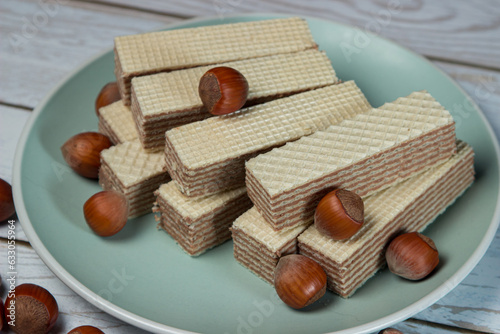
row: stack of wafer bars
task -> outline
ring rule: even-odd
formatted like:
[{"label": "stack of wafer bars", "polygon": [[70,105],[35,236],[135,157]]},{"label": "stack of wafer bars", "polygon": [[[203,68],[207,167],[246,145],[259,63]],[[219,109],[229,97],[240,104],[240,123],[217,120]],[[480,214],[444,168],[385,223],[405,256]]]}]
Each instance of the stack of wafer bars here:
[{"label": "stack of wafer bars", "polygon": [[[426,92],[416,92],[365,113],[261,155],[247,162],[247,190],[254,205],[252,209],[238,218],[232,225],[235,259],[265,280],[271,283],[275,266],[280,257],[293,249],[316,260],[326,270],[329,289],[347,298],[379,269],[384,266],[384,248],[392,236],[403,231],[421,231],[462,194],[474,180],[473,153],[469,145],[455,140],[454,123],[449,113]],[[355,191],[363,197],[365,204],[365,224],[357,234],[345,241],[336,241],[319,234],[312,223],[315,208],[321,197],[337,187]]]},{"label": "stack of wafer bars", "polygon": [[[229,228],[234,220],[251,206],[244,184],[245,160],[271,148],[336,123],[370,109],[368,102],[357,86],[351,81],[294,95],[259,105],[243,109],[234,114],[192,123],[167,131],[166,160],[167,169],[173,179],[168,188],[170,192],[160,190],[157,194],[157,206],[156,211],[160,213],[160,226],[167,231],[188,254],[196,255],[230,238]],[[185,188],[182,178],[178,178],[181,166],[193,160],[201,167],[188,176],[197,181],[193,187]],[[224,199],[227,193],[232,193],[233,189],[245,189],[244,197],[248,200],[234,204],[235,210],[223,209],[229,205]],[[180,207],[182,202],[184,206],[200,207],[198,201],[202,201],[203,205],[192,218]],[[218,225],[212,219],[216,210],[224,213],[215,217],[227,217],[223,225]],[[219,231],[220,237],[206,234],[207,229]],[[183,201],[172,201],[172,197],[183,198]],[[188,198],[183,189],[188,191]],[[200,235],[205,237],[201,242]],[[203,219],[207,215],[208,222]]]},{"label": "stack of wafer bars", "polygon": [[[304,19],[290,18],[161,32],[115,38],[115,67],[122,100],[101,109],[99,113],[99,129],[110,137],[116,146],[102,152],[101,184],[104,189],[115,189],[125,194],[131,203],[131,217],[146,213],[152,209],[159,214],[160,227],[167,231],[189,255],[198,255],[228,239],[230,235],[229,227],[236,218],[251,206],[244,185],[244,165],[245,159],[338,122],[370,108],[363,94],[353,82],[340,83],[325,53],[318,50]],[[197,91],[199,79],[210,68],[223,65],[233,67],[245,75],[250,87],[247,105],[234,115],[204,119],[211,115],[204,110]],[[188,186],[179,178],[167,183],[170,174],[177,175],[187,174]],[[191,165],[183,165],[185,159],[188,163],[194,158],[201,168],[193,170]],[[167,155],[162,163],[158,161],[159,155]],[[170,148],[164,148],[166,135]],[[156,202],[150,196],[155,189]],[[199,132],[203,136],[194,136],[192,131]],[[137,167],[147,161],[147,166]]]},{"label": "stack of wafer bars", "polygon": [[363,94],[352,80],[279,99],[262,104],[242,109],[232,114],[211,118],[172,129],[166,132],[166,142],[165,149],[166,167],[172,178],[183,193],[188,196],[205,196],[229,189],[245,185],[245,161],[271,149],[315,132],[369,110],[371,107]]},{"label": "stack of wafer bars", "polygon": [[276,230],[312,221],[316,204],[330,190],[337,188],[345,188],[355,192],[360,196],[366,196],[390,186],[451,157],[456,152],[454,122],[450,114],[428,92],[416,92],[401,98],[337,124],[250,160],[246,165],[246,183],[250,197],[259,210]]},{"label": "stack of wafer bars", "polygon": [[[198,93],[198,87],[200,80],[204,73],[215,66],[211,65],[183,70],[132,78],[132,100],[131,109],[140,138],[144,148],[152,151],[163,150],[165,142],[165,131],[179,126],[208,118],[211,114],[204,108]],[[244,75],[249,85],[249,90],[246,106],[249,106],[336,83],[338,80],[326,54],[315,49],[304,51],[250,59],[219,64],[216,66],[226,66],[236,69]]]},{"label": "stack of wafer bars", "polygon": [[100,108],[98,117],[99,117],[98,129],[101,133],[107,135],[114,145],[137,139],[138,136],[133,117],[131,112],[130,107],[124,105],[122,99],[107,106]]},{"label": "stack of wafer bars", "polygon": [[160,227],[173,237],[180,246],[191,256],[197,256],[231,238],[231,233],[229,228],[236,217],[250,208],[252,204],[247,195],[245,187],[238,188],[207,197],[190,198],[183,195],[172,181],[161,186],[155,193],[157,197],[155,212],[160,212]]},{"label": "stack of wafer bars", "polygon": [[125,105],[130,105],[131,83],[132,78],[157,73],[240,60],[301,51],[318,47],[313,39],[306,21],[297,17],[291,18],[238,23],[172,30],[124,36],[115,38],[115,72],[121,95]]},{"label": "stack of wafer bars", "polygon": [[123,193],[129,202],[129,218],[140,216],[151,212],[153,204],[155,200],[154,191],[158,189],[159,185],[170,181],[170,176],[164,171],[164,158],[162,153],[146,153],[137,139],[133,141],[128,141],[111,147],[101,152],[101,166],[99,172],[99,182],[103,189],[108,190],[112,189]]}]

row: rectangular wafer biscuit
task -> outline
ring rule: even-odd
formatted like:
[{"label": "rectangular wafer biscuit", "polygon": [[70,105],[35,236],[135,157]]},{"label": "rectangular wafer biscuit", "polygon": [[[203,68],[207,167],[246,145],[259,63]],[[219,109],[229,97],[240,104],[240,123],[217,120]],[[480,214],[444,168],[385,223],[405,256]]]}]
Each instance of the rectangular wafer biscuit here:
[{"label": "rectangular wafer biscuit", "polygon": [[198,256],[210,249],[219,245],[231,238],[230,227],[235,219],[251,207],[251,203],[246,193],[246,188],[242,187],[202,198],[190,198],[183,195],[172,182],[163,185],[155,192],[157,203],[154,211],[159,213],[160,227],[173,237],[185,252],[192,256]]},{"label": "rectangular wafer biscuit", "polygon": [[365,209],[365,222],[361,229],[351,238],[341,241],[336,241],[319,233],[317,229],[312,225],[298,237],[299,245],[299,252],[317,261],[323,268],[327,274],[327,287],[343,297],[349,297],[379,269],[385,265],[384,250],[390,240],[396,235],[403,232],[421,231],[451,204],[470,186],[474,179],[473,154],[472,148],[465,143],[458,142],[457,154],[442,164],[364,199]]},{"label": "rectangular wafer biscuit", "polygon": [[[207,118],[212,115],[203,107],[198,91],[200,77],[214,65],[132,78],[132,102],[131,107],[143,147],[148,150],[158,150],[163,148],[165,140],[165,131],[178,126]],[[337,83],[338,79],[326,54],[315,49],[305,51],[243,60],[220,64],[216,66],[228,66],[237,70],[243,74],[248,81],[249,91],[246,106],[257,104],[270,100]]]},{"label": "rectangular wafer biscuit", "polygon": [[254,206],[235,220],[231,228],[234,248],[234,256],[237,261],[263,279],[271,284],[273,281],[274,270],[280,257],[289,254],[297,253],[297,236],[307,228],[307,225],[303,225],[284,231],[274,231],[255,208]]},{"label": "rectangular wafer biscuit", "polygon": [[122,99],[100,109],[98,114],[99,122],[98,124],[99,132],[109,137],[113,144],[119,144],[127,141],[131,141],[138,138],[138,135],[130,107],[124,105]]},{"label": "rectangular wafer biscuit", "polygon": [[164,158],[162,153],[149,153],[144,151],[138,139],[113,146],[101,152],[101,165],[99,173],[99,182],[104,190],[115,190],[124,194],[129,202],[129,218],[135,217],[152,212],[153,204],[155,200],[154,191],[162,184],[170,181],[170,177],[164,169]]},{"label": "rectangular wafer biscuit", "polygon": [[122,98],[126,105],[130,105],[130,82],[133,77],[155,73],[238,60],[299,51],[317,47],[313,39],[306,21],[300,18],[293,18],[277,19],[217,25],[155,32],[115,37],[115,73]]},{"label": "rectangular wafer biscuit", "polygon": [[166,132],[165,156],[167,169],[181,191],[188,196],[199,196],[211,194],[227,189],[243,186],[245,179],[244,161],[263,152],[317,131],[369,110],[371,107],[363,94],[353,81],[329,86],[243,109],[235,113],[218,117],[214,117],[175,128]]},{"label": "rectangular wafer biscuit", "polygon": [[313,218],[315,208],[320,199],[328,192],[335,188],[345,188],[363,196],[372,194],[448,159],[456,151],[454,122],[451,115],[428,93],[423,91],[413,93],[365,113],[354,116],[328,128],[307,136],[249,160],[246,164],[246,182],[249,195],[256,207],[276,230],[310,222]]}]

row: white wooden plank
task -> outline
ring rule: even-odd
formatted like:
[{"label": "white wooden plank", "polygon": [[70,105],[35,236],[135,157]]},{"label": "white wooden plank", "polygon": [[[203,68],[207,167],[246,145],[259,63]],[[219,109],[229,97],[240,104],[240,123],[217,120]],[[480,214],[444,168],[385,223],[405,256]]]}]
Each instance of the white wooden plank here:
[{"label": "white wooden plank", "polygon": [[166,13],[172,13],[186,17],[199,16],[223,16],[241,13],[278,12],[319,17],[356,26],[392,39],[422,54],[429,56],[500,68],[500,27],[498,19],[500,15],[500,6],[498,1],[466,0],[446,0],[438,1],[428,0],[414,1],[406,0],[368,1],[364,0],[342,1],[317,0],[313,1],[292,0],[288,1],[246,0],[172,0],[167,2],[160,0],[94,0],[146,9]]},{"label": "white wooden plank", "polygon": [[0,158],[0,178],[1,178],[9,183],[12,181],[12,168],[16,147],[23,128],[31,113],[31,111],[0,105]]},{"label": "white wooden plank", "polygon": [[[120,8],[63,0],[53,1],[19,0],[2,0],[0,4],[0,51],[2,78],[0,82],[0,102],[33,108],[51,88],[77,67],[100,52],[112,48],[114,36],[143,32],[160,28],[178,19],[165,16],[138,12]],[[46,2],[53,7],[45,7]],[[63,6],[58,3],[68,3]],[[111,76],[114,70],[110,68]]]},{"label": "white wooden plank", "polygon": [[[17,243],[15,249],[16,264],[15,285],[26,283],[31,283],[39,285],[47,289],[55,298],[58,304],[60,314],[52,333],[66,333],[73,328],[84,325],[92,325],[99,328],[108,334],[141,334],[145,332],[111,316],[95,307],[76,294],[71,290],[51,272],[38,256],[32,248],[21,243]],[[9,287],[7,280],[10,276],[7,261],[2,260],[0,263],[0,273],[2,277],[2,283],[4,288],[0,290],[2,299],[5,300]],[[8,248],[6,240],[0,239],[0,258],[6,259]]]},{"label": "white wooden plank", "polygon": [[[23,128],[31,113],[31,111],[0,105],[0,177],[12,185],[12,169],[15,152],[20,135]],[[17,239],[24,241],[28,240],[16,218],[15,230]],[[0,237],[7,237],[8,231],[9,229],[8,224],[4,223],[0,225]]]}]

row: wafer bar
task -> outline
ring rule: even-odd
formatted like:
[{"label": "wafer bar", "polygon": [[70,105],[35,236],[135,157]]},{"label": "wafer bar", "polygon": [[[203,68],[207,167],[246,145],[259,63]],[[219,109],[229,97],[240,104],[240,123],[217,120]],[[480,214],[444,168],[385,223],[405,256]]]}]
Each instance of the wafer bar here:
[{"label": "wafer bar", "polygon": [[167,131],[165,148],[166,168],[182,192],[188,196],[202,196],[244,185],[245,177],[244,161],[263,152],[317,131],[363,112],[368,111],[371,107],[363,94],[353,81],[325,87],[243,109],[235,113],[192,123]]},{"label": "wafer bar", "polygon": [[463,142],[458,142],[458,153],[444,163],[398,184],[364,199],[365,209],[365,222],[361,229],[352,237],[343,241],[335,241],[319,233],[313,224],[298,237],[299,247],[299,253],[316,260],[323,268],[327,275],[327,288],[344,297],[349,297],[385,264],[384,250],[389,241],[397,234],[405,232],[421,231],[451,204],[470,186],[474,179],[473,152],[472,148]]},{"label": "wafer bar", "polygon": [[303,225],[284,231],[274,231],[264,219],[254,206],[243,214],[235,220],[231,228],[234,250],[234,258],[241,264],[246,267],[259,277],[271,284],[273,281],[274,270],[280,257],[289,254],[298,253],[297,236],[306,229],[308,225]]},{"label": "wafer bar", "polygon": [[149,153],[144,151],[138,139],[113,146],[101,152],[101,165],[99,173],[99,182],[104,190],[115,190],[123,193],[129,202],[129,218],[135,217],[152,212],[153,204],[155,200],[154,191],[162,184],[170,181],[170,176],[164,171],[164,158],[162,153]]},{"label": "wafer bar", "polygon": [[334,188],[346,188],[363,197],[379,191],[446,160],[456,151],[454,122],[450,113],[427,92],[416,92],[370,111],[345,120],[335,125],[251,159],[246,163],[246,182],[249,195],[254,204],[273,228],[277,230],[310,222],[313,218],[315,208],[320,199]]},{"label": "wafer bar", "polygon": [[130,82],[133,77],[156,73],[225,62],[299,51],[318,47],[313,39],[306,21],[300,18],[293,18],[277,19],[217,25],[155,32],[115,37],[115,72],[121,95],[125,105],[130,105]]},{"label": "wafer bar", "polygon": [[160,227],[168,233],[186,253],[192,256],[198,256],[210,249],[223,243],[231,238],[230,227],[235,219],[251,207],[251,203],[246,193],[246,188],[242,187],[202,198],[190,198],[183,195],[172,182],[160,186],[155,193],[157,199],[154,211],[159,213]]},{"label": "wafer bar", "polygon": [[[165,143],[165,131],[178,126],[204,119],[212,115],[204,108],[198,92],[199,82],[204,73],[215,66],[211,65],[133,78],[132,83],[132,101],[131,108],[143,147],[148,150],[162,150]],[[326,54],[315,49],[305,51],[250,59],[220,64],[216,66],[229,66],[241,72],[247,80],[249,85],[249,90],[246,107],[251,105],[336,83],[338,79]]]},{"label": "wafer bar", "polygon": [[98,115],[99,121],[98,126],[99,132],[109,137],[113,144],[119,144],[127,141],[131,141],[138,138],[138,135],[132,113],[129,107],[124,105],[122,99],[100,109]]}]

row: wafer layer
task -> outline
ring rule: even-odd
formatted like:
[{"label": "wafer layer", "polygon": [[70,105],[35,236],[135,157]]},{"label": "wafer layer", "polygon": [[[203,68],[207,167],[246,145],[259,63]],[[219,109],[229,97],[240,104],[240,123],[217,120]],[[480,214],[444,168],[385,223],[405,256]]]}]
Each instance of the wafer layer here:
[{"label": "wafer layer", "polygon": [[316,47],[306,21],[299,18],[278,19],[190,28],[155,32],[125,36],[115,37],[115,73],[122,98],[126,105],[130,105],[130,81],[132,77],[167,71],[238,60],[299,51]]},{"label": "wafer layer", "polygon": [[378,270],[385,264],[384,250],[390,239],[402,232],[421,231],[451,204],[474,180],[473,157],[473,152],[470,146],[462,142],[458,142],[458,153],[444,163],[398,184],[364,199],[365,207],[365,223],[359,232],[349,239],[342,241],[335,241],[319,233],[313,225],[306,230],[298,237],[299,245],[299,252],[317,261],[323,268],[327,274],[328,288],[344,297],[348,297]]},{"label": "wafer layer", "polygon": [[371,107],[361,91],[352,80],[344,83],[325,87],[243,109],[235,113],[185,125],[166,132],[166,168],[183,193],[189,196],[197,196],[215,193],[222,190],[238,187],[244,185],[245,171],[244,164],[246,160],[272,148],[322,129],[363,112],[368,111]]},{"label": "wafer layer", "polygon": [[253,207],[236,219],[231,227],[234,249],[234,256],[236,260],[266,281],[272,284],[273,281],[274,269],[280,257],[289,254],[297,253],[297,236],[307,228],[307,224],[282,232],[277,232],[273,230],[256,209],[257,208]]},{"label": "wafer layer", "polygon": [[192,256],[197,256],[231,238],[230,227],[233,221],[244,212],[250,208],[251,204],[244,187],[201,198],[188,198],[179,191],[172,181],[161,186],[155,193],[157,200],[155,211],[160,213],[160,225],[182,248],[185,252]]},{"label": "wafer layer", "polygon": [[[212,65],[139,77],[132,79],[132,103],[131,107],[143,147],[149,150],[163,149],[165,138],[165,131],[178,126],[207,118],[211,116],[203,106],[198,91],[199,82],[204,73],[214,66]],[[248,81],[249,87],[247,106],[336,83],[338,80],[326,54],[315,49],[305,51],[250,59],[220,64],[216,66],[229,66],[241,72]]]},{"label": "wafer layer", "polygon": [[99,119],[98,127],[100,133],[107,135],[114,144],[119,144],[127,141],[131,141],[138,138],[138,135],[132,113],[129,107],[124,105],[122,100],[121,100],[104,107],[100,108],[98,117]]},{"label": "wafer layer", "polygon": [[454,124],[451,116],[428,92],[416,92],[407,96],[337,124],[253,158],[246,163],[246,181],[248,193],[254,204],[272,226],[277,230],[312,221],[315,208],[320,199],[328,192],[335,188],[345,188],[355,192],[361,196],[366,196],[388,187],[449,158],[456,151]]},{"label": "wafer layer", "polygon": [[101,167],[99,173],[99,182],[104,190],[115,190],[124,194],[128,200],[130,209],[129,218],[135,217],[152,212],[153,204],[155,200],[154,191],[162,184],[170,181],[170,176],[164,171],[164,158],[162,153],[147,153],[142,147],[139,141],[135,141],[127,142],[113,146],[101,152]]}]

